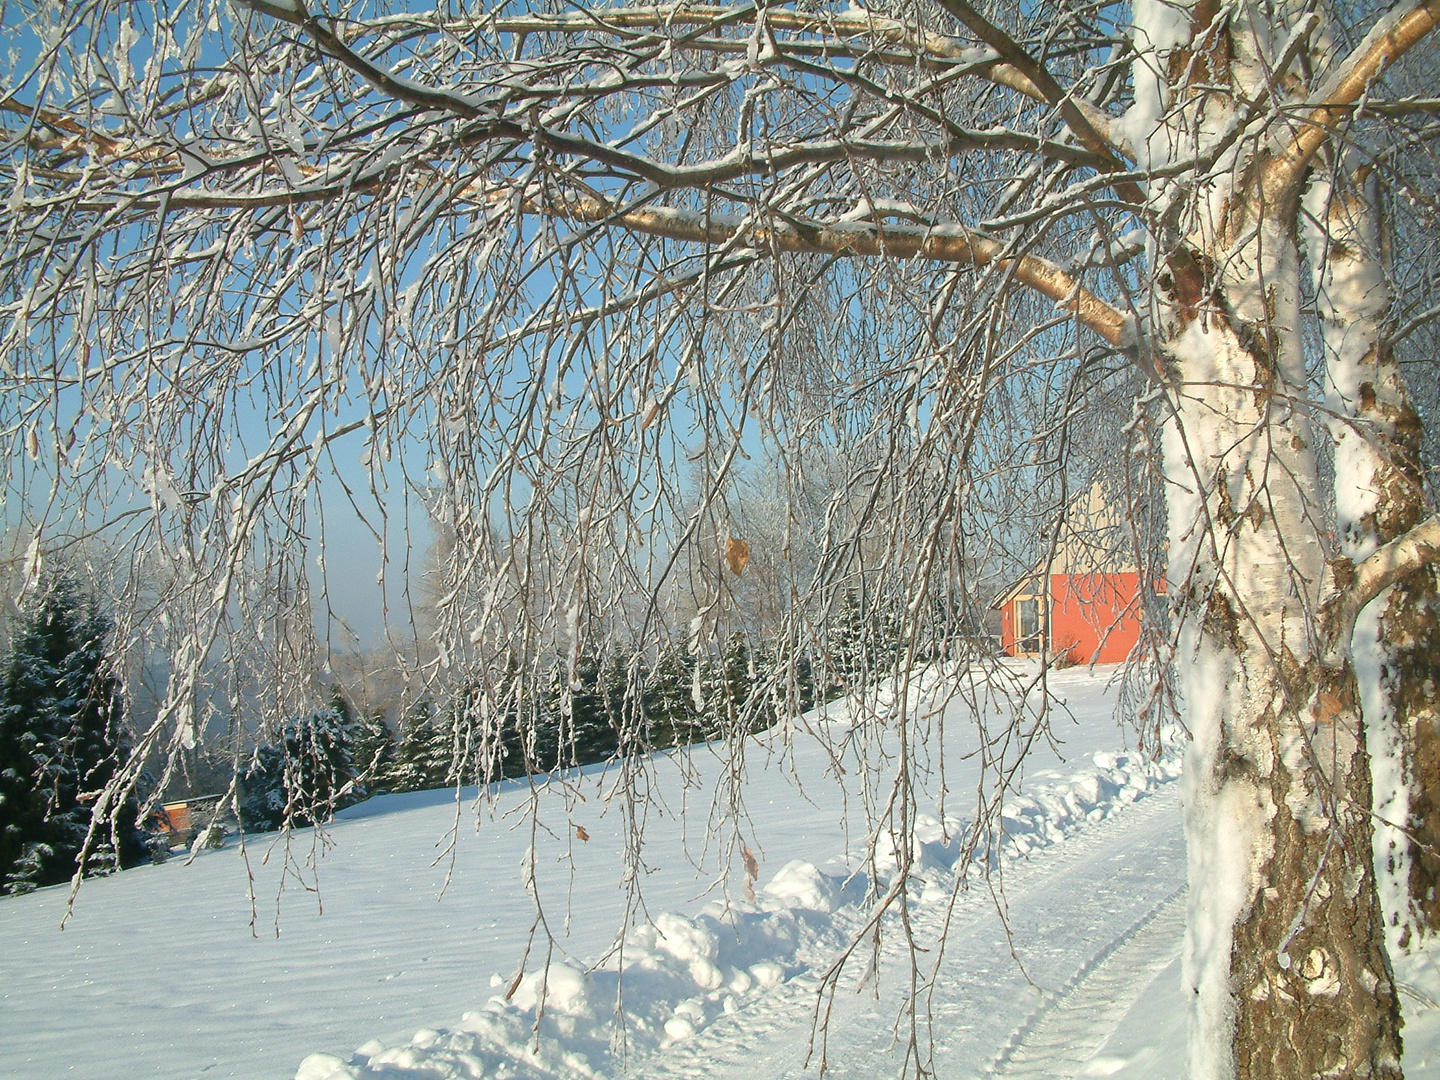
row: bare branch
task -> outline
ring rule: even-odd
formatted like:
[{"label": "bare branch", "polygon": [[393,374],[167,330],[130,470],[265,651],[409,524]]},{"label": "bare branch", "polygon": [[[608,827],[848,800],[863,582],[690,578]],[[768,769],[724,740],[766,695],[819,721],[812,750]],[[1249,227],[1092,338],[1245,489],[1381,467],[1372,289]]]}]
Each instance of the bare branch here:
[{"label": "bare branch", "polygon": [[1132,349],[1137,341],[1134,319],[1096,296],[1053,263],[1032,255],[1013,257],[1003,244],[958,225],[917,226],[880,224],[866,221],[819,223],[784,217],[765,223],[660,207],[626,210],[595,197],[526,203],[533,210],[579,221],[612,223],[632,231],[710,245],[722,245],[742,236],[752,249],[852,256],[881,256],[898,259],[926,259],[972,266],[996,265],[1010,273],[1014,278],[1049,299],[1116,348]]},{"label": "bare branch", "polygon": [[[767,8],[764,14],[765,27],[775,31],[830,35],[822,41],[804,44],[787,40],[781,51],[861,58],[910,67],[921,61],[946,61],[946,66],[961,65],[971,74],[1035,100],[1057,104],[1031,76],[994,49],[966,43],[963,39],[924,30],[914,24],[863,10],[812,12]],[[495,30],[517,34],[609,32],[638,29],[662,30],[682,26],[699,26],[706,30],[753,23],[758,16],[755,4],[729,7],[678,4],[656,7],[631,7],[558,14],[532,14],[494,19]],[[1110,118],[1084,100],[1070,98],[1065,108],[1100,141],[1096,145],[1084,144],[1094,153],[1105,147],[1104,157],[1111,157],[1117,145],[1110,135]],[[675,43],[682,47],[715,51],[745,51],[745,41],[686,36]],[[904,50],[890,55],[878,50],[872,41]],[[852,39],[867,43],[860,47],[851,46]]]},{"label": "bare branch", "polygon": [[1329,607],[1332,630],[1332,663],[1348,646],[1348,642],[1360,612],[1387,588],[1425,567],[1440,564],[1440,514],[1431,517],[1404,534],[1385,544],[1354,568],[1354,577],[1330,603]]},{"label": "bare branch", "polygon": [[[1006,62],[1023,76],[1045,101],[1057,108],[1068,127],[1086,148],[1105,159],[1111,169],[1125,168],[1117,145],[1101,128],[1094,110],[1085,110],[1074,97],[1063,89],[1044,66],[1028,54],[1013,38],[980,14],[964,0],[936,0],[939,5],[974,32]],[[1123,194],[1138,205],[1144,200],[1137,184],[1125,182]]]},{"label": "bare branch", "polygon": [[1317,152],[1331,138],[1334,128],[1349,116],[1352,108],[1368,91],[1371,85],[1402,56],[1427,36],[1440,20],[1440,0],[1410,0],[1395,8],[1377,23],[1361,42],[1341,64],[1319,96],[1320,100],[1300,122],[1288,146],[1269,161],[1262,176],[1261,188],[1266,204],[1275,207],[1293,206],[1306,171]]}]

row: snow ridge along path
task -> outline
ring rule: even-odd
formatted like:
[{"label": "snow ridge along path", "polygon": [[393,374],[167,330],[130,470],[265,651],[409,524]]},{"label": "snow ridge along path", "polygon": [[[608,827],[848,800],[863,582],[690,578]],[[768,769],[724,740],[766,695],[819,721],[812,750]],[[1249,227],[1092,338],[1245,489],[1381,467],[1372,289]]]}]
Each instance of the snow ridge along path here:
[{"label": "snow ridge along path", "polygon": [[[296,1080],[432,1080],[505,1074],[527,1077],[589,1078],[629,1071],[645,1076],[722,1074],[725,1060],[747,1077],[799,1075],[806,1060],[816,986],[836,952],[866,924],[868,881],[842,864],[823,869],[796,859],[781,869],[751,902],[710,903],[694,918],[668,913],[628,933],[622,954],[591,968],[560,960],[524,974],[507,998],[502,992],[447,1030],[423,1029],[404,1045],[365,1044],[346,1060],[329,1054],[313,1054],[301,1064]],[[979,863],[961,861],[963,823],[922,817],[917,820],[908,913],[922,961],[933,953],[948,917],[944,955],[956,958],[933,972],[930,1010],[937,1042],[920,1037],[921,1054],[974,1063],[1001,1061],[1007,1044],[994,1045],[994,1032],[1021,1030],[1045,999],[1074,987],[1120,942],[1134,936],[1183,880],[1183,855],[1172,783],[1180,771],[1179,750],[1159,758],[1100,752],[1062,781],[1042,784],[1004,804],[1002,849]],[[902,1010],[893,943],[859,996],[842,988],[834,1001],[825,1051],[828,1072],[841,1077],[893,1074],[903,1063],[908,1041],[892,1034]],[[1091,840],[1091,859],[1065,853],[1027,865],[1028,854],[1086,834],[1121,808],[1163,788],[1173,793],[1151,812],[1135,815],[1132,827],[1150,830],[1124,845],[1150,866],[1110,865],[1096,854],[1116,848],[1116,838]],[[1059,966],[1042,950],[1016,964],[991,888],[1002,903],[1023,900],[1024,920],[1041,915],[1040,939],[1063,943]],[[874,862],[882,891],[898,862],[882,851]],[[1032,925],[1011,918],[1008,930],[1019,948]],[[990,1016],[980,1027],[963,1015],[979,1003]],[[1079,970],[1067,966],[1078,936],[1084,952]],[[889,915],[885,936],[894,942],[896,918]],[[1059,987],[1036,997],[1034,987]]]},{"label": "snow ridge along path", "polygon": [[[1167,784],[1138,805],[1071,835],[1064,844],[1033,856],[1007,858],[1002,899],[1008,908],[1009,934],[982,877],[960,896],[949,915],[948,942],[929,998],[935,1045],[924,1050],[937,1074],[959,1078],[1106,1075],[1081,1071],[1099,1062],[1109,1073],[1125,1063],[1095,1056],[1155,974],[1178,957],[1183,917],[1184,852],[1175,786]],[[690,1042],[653,1057],[632,1072],[640,1080],[671,1080],[702,1075],[713,1080],[788,1080],[817,1074],[821,1050],[811,1039],[822,962],[736,1015],[725,1018]],[[908,959],[894,938],[882,958],[879,979],[849,978],[836,996],[824,1045],[828,1076],[866,1078],[897,1075],[906,1055],[905,1036],[894,1027],[908,989]],[[945,904],[932,904],[911,912],[915,938],[932,943],[946,919]]]}]

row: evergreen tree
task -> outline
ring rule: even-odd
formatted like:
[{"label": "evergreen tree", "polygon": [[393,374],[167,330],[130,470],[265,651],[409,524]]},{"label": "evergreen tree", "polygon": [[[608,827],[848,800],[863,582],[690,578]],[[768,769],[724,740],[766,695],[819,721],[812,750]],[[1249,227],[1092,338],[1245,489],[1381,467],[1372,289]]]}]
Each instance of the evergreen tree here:
[{"label": "evergreen tree", "polygon": [[753,686],[750,692],[750,704],[749,731],[755,733],[772,727],[787,715],[798,715],[798,692],[789,684],[788,673],[789,664],[781,663],[774,649],[762,644],[755,651],[753,657]]},{"label": "evergreen tree", "polygon": [[[0,665],[0,888],[15,893],[68,880],[75,871],[90,830],[93,811],[85,803],[114,779],[119,762],[129,750],[123,734],[120,686],[105,660],[105,644],[112,625],[69,577],[52,582],[35,609],[22,618],[9,655]],[[109,829],[103,829],[84,859],[86,873],[101,873],[140,862],[145,856],[145,846],[136,826],[136,805],[133,797],[125,802]]]},{"label": "evergreen tree", "polygon": [[600,662],[594,655],[583,654],[576,661],[573,677],[567,684],[561,671],[555,707],[561,730],[559,763],[561,767],[581,766],[604,760],[613,755],[618,745],[618,738],[612,717],[612,704]]},{"label": "evergreen tree", "polygon": [[395,769],[397,758],[397,749],[394,736],[381,714],[377,712],[364,717],[359,723],[352,754],[352,760],[357,784],[366,795],[392,790],[389,778]]},{"label": "evergreen tree", "polygon": [[723,668],[713,653],[702,653],[695,657],[691,670],[691,693],[692,722],[688,742],[703,742],[715,739],[722,735],[725,716],[728,711],[728,698],[723,691]]},{"label": "evergreen tree", "polygon": [[[633,652],[628,654],[616,651],[609,654],[600,669],[601,687],[608,729],[596,735],[598,756],[591,760],[604,760],[612,756],[636,757],[650,753],[655,748],[650,736],[648,716],[645,711],[643,681],[638,676],[640,661]],[[637,673],[632,680],[632,671]]]},{"label": "evergreen tree", "polygon": [[263,831],[300,824],[313,824],[327,822],[336,811],[355,801],[355,774],[351,756],[358,729],[346,701],[337,692],[328,707],[284,723],[277,743],[260,747],[251,765],[240,776],[242,825],[249,829]]},{"label": "evergreen tree", "polygon": [[[571,766],[577,761],[572,739],[572,694],[563,665],[557,662],[548,669],[543,691],[533,706],[528,722],[531,730],[522,732],[517,718],[511,721],[515,726],[514,732],[507,735],[507,747],[513,744],[518,750],[522,745],[536,771],[550,771]],[[514,771],[506,775],[523,775],[523,763],[526,759],[523,755],[515,759]]]},{"label": "evergreen tree", "polygon": [[862,685],[866,681],[868,664],[867,659],[865,616],[860,596],[854,589],[846,591],[840,599],[838,609],[829,626],[828,655],[830,675],[829,699],[838,696],[848,689]]},{"label": "evergreen tree", "polygon": [[449,740],[446,779],[449,784],[487,784],[499,779],[527,774],[531,750],[512,713],[497,707],[474,687],[457,697],[451,708],[448,722],[444,729]]},{"label": "evergreen tree", "polygon": [[856,691],[883,675],[892,668],[902,649],[902,621],[893,611],[866,600],[857,590],[849,589],[841,596],[829,627],[825,700],[831,700],[848,691]]},{"label": "evergreen tree", "polygon": [[[564,677],[559,665],[553,665],[547,673],[542,693],[533,697],[516,693],[517,700],[524,697],[522,713],[516,703],[510,704],[501,722],[502,760],[503,776],[518,777],[533,773],[547,773],[561,766],[569,756],[563,743],[564,735],[562,697]],[[511,671],[512,689],[520,690],[520,672]]]},{"label": "evergreen tree", "polygon": [[385,777],[387,788],[394,792],[408,792],[445,786],[448,782],[451,759],[453,755],[453,732],[438,719],[434,703],[427,699],[416,703],[408,709],[399,726],[393,765]]},{"label": "evergreen tree", "polygon": [[645,683],[643,699],[649,725],[651,745],[657,748],[688,744],[694,739],[698,716],[693,697],[694,658],[673,645],[661,652]]},{"label": "evergreen tree", "polygon": [[454,710],[444,713],[436,711],[428,724],[420,729],[416,764],[424,780],[424,789],[430,789],[448,786],[455,782],[457,743],[457,721],[461,718]]},{"label": "evergreen tree", "polygon": [[751,668],[751,656],[748,644],[743,634],[737,631],[727,638],[721,653],[721,670],[724,694],[729,703],[729,711],[732,716],[740,717],[744,715],[754,687],[754,674]]},{"label": "evergreen tree", "polygon": [[787,666],[781,665],[780,675],[783,681],[787,710],[792,714],[797,716],[807,712],[818,704],[817,691],[813,662],[809,653],[797,653],[793,658],[793,662]]}]

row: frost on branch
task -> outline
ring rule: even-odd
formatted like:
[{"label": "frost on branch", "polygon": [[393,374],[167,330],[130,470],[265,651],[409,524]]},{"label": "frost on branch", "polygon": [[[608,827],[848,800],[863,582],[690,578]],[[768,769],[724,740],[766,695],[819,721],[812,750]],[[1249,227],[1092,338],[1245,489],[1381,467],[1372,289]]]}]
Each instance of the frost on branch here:
[{"label": "frost on branch", "polygon": [[[1368,783],[1347,653],[1323,640],[1322,616],[1340,596],[1333,543],[1357,505],[1321,491],[1332,445],[1341,472],[1350,460],[1317,377],[1340,245],[1300,244],[1305,186],[1346,147],[1389,195],[1408,305],[1428,311],[1434,174],[1394,148],[1429,145],[1434,109],[1397,87],[1431,23],[1430,6],[1405,3],[1378,17],[1322,5],[975,6],[955,0],[918,8],[647,6],[568,11],[413,12],[257,2],[195,13],[185,5],[26,13],[3,104],[8,228],[0,248],[0,342],[12,503],[45,552],[93,543],[117,574],[115,648],[163,655],[156,705],[121,785],[149,758],[171,766],[222,729],[245,737],[314,711],[347,647],[336,600],[349,582],[376,572],[404,708],[428,700],[448,719],[457,776],[495,779],[512,735],[527,761],[578,759],[577,699],[597,698],[630,808],[658,734],[645,700],[705,712],[736,763],[712,802],[727,851],[743,852],[743,734],[760,724],[803,726],[806,696],[849,695],[868,717],[847,739],[899,733],[904,751],[879,759],[866,809],[911,825],[912,769],[930,767],[924,723],[874,696],[882,676],[904,702],[930,663],[995,665],[986,621],[993,597],[1060,559],[1065,512],[1098,486],[1129,521],[1123,552],[1147,615],[1146,654],[1169,666],[1193,715],[1196,868],[1219,867],[1213,897],[1198,886],[1192,959],[1204,1006],[1198,1075],[1281,1069],[1240,1054],[1226,1032],[1297,1032],[1288,968],[1290,936],[1371,925],[1368,874],[1307,846],[1315,821],[1367,850],[1369,790],[1331,799],[1319,776]],[[1396,1022],[1381,962],[1370,940],[1342,943],[1364,959],[1329,1009],[1345,1047],[1301,1045],[1296,1071],[1358,1053],[1384,1076]],[[1352,870],[1329,924],[1315,915],[1295,881]],[[341,541],[358,535],[382,554],[363,576],[340,568]],[[1142,698],[1151,735],[1173,684],[1165,672]],[[1236,832],[1211,827],[1237,799],[1255,811]],[[1018,713],[1011,736],[1043,739]],[[639,828],[625,873],[643,868]],[[1274,866],[1286,888],[1257,888]]]}]

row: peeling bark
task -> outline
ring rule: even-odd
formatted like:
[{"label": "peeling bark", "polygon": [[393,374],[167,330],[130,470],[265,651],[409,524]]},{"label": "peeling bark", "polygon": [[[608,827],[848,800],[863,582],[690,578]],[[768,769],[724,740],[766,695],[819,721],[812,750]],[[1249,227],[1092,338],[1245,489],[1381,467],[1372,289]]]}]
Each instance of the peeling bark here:
[{"label": "peeling bark", "polygon": [[1191,1080],[1294,1080],[1311,1077],[1400,1078],[1400,1022],[1374,869],[1370,756],[1355,667],[1329,650],[1324,631],[1343,567],[1329,565],[1315,522],[1322,519],[1314,435],[1305,409],[1307,374],[1300,333],[1299,189],[1319,144],[1310,132],[1251,140],[1230,138],[1252,103],[1278,96],[1339,102],[1394,56],[1370,40],[1336,64],[1321,10],[1298,1],[1194,7],[1189,41],[1177,42],[1164,5],[1137,0],[1134,11],[1160,46],[1147,59],[1147,70],[1167,73],[1145,148],[1153,157],[1194,145],[1216,147],[1217,162],[1202,182],[1165,193],[1178,208],[1151,239],[1166,260],[1153,320],[1170,410],[1164,449],[1169,508],[1169,589],[1178,625],[1176,661],[1193,741],[1184,778],[1190,893],[1184,973],[1193,1004],[1190,1047]]},{"label": "peeling bark", "polygon": [[[1402,737],[1409,802],[1404,836],[1395,843],[1409,845],[1407,891],[1414,923],[1428,933],[1440,932],[1440,684],[1440,587],[1433,567],[1392,588],[1380,621],[1380,637],[1386,644],[1388,655],[1382,679]],[[1393,850],[1377,853],[1391,869],[1403,865]],[[1410,942],[1402,921],[1397,946],[1404,949]]]},{"label": "peeling bark", "polygon": [[1217,293],[1205,327],[1193,322],[1171,348],[1175,414],[1166,449],[1173,490],[1171,517],[1172,590],[1181,617],[1182,679],[1194,742],[1187,765],[1186,808],[1191,875],[1191,912],[1185,974],[1198,1006],[1192,1032],[1191,1077],[1284,1080],[1302,1076],[1399,1077],[1399,1018],[1371,862],[1370,779],[1353,673],[1346,665],[1335,671],[1322,664],[1311,622],[1326,573],[1318,544],[1297,539],[1296,520],[1313,510],[1315,463],[1301,418],[1281,404],[1288,395],[1255,392],[1255,386],[1284,386],[1286,365],[1274,354],[1254,351],[1258,343],[1294,348],[1278,290],[1268,293],[1261,326],[1234,328],[1246,312],[1243,299],[1221,317],[1223,293]]},{"label": "peeling bark", "polygon": [[[1236,992],[1244,1004],[1236,1011],[1237,1077],[1400,1077],[1398,1004],[1386,953],[1368,843],[1369,773],[1353,676],[1349,671],[1330,672],[1311,664],[1282,689],[1273,721],[1277,735],[1275,767],[1262,794],[1269,809],[1274,852],[1260,873],[1250,915],[1237,927],[1232,964]],[[1296,713],[1293,706],[1310,691],[1309,711]]]},{"label": "peeling bark", "polygon": [[[1336,448],[1335,493],[1343,575],[1391,542],[1410,533],[1428,517],[1420,455],[1423,428],[1386,335],[1392,298],[1384,265],[1384,241],[1378,195],[1373,182],[1343,170],[1336,181],[1316,181],[1308,197],[1308,242],[1325,347],[1328,402]],[[1437,701],[1437,658],[1440,654],[1440,604],[1434,567],[1424,567],[1391,584],[1356,621],[1349,641],[1339,642],[1354,658],[1372,758],[1376,866],[1390,949],[1406,949],[1415,933],[1440,931],[1440,705]]]},{"label": "peeling bark", "polygon": [[1299,256],[1292,226],[1260,211],[1247,214],[1232,203],[1226,207],[1227,230],[1187,236],[1206,284],[1169,312],[1168,370],[1172,418],[1166,437],[1166,467],[1170,488],[1170,587],[1180,625],[1178,663],[1194,742],[1187,762],[1186,807],[1191,892],[1185,975],[1195,1003],[1191,1040],[1192,1080],[1293,1080],[1297,1077],[1399,1078],[1399,1017],[1373,869],[1369,762],[1353,669],[1328,666],[1317,615],[1333,584],[1317,534],[1305,524],[1319,514],[1315,442],[1305,414],[1289,403],[1303,399],[1305,368],[1299,335]]}]

